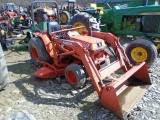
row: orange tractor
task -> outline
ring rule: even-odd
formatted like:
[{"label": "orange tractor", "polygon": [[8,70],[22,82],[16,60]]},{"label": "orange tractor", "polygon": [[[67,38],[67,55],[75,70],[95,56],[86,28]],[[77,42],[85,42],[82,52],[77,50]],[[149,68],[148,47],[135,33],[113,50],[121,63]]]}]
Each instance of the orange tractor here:
[{"label": "orange tractor", "polygon": [[[91,80],[97,92],[100,99],[101,104],[112,111],[121,118],[125,118],[130,111],[134,106],[141,98],[147,90],[151,83],[148,72],[147,67],[145,62],[134,65],[136,66],[131,65],[129,60],[118,41],[117,37],[116,37],[110,33],[96,32],[92,32],[92,36],[80,35],[74,30],[81,29],[79,28],[74,28],[70,29],[67,29],[53,32],[49,35],[47,31],[38,34],[34,39],[37,39],[43,43],[41,50],[37,49],[33,47],[32,50],[34,50],[30,54],[36,58],[42,57],[42,53],[39,51],[46,50],[42,52],[46,56],[50,56],[52,63],[45,61],[39,61],[40,67],[34,74],[41,78],[54,78],[65,74],[66,80],[75,88],[79,88],[85,84],[86,78],[90,77]],[[119,69],[123,69],[124,72],[125,73],[118,78],[114,78],[111,80],[106,80],[110,75]],[[105,49],[108,45],[113,49],[114,55],[107,53]],[[110,64],[109,59],[113,56],[115,57],[115,61]]]},{"label": "orange tractor", "polygon": [[6,19],[11,19],[17,17],[18,17],[17,13],[13,11],[4,11],[2,14],[2,16],[6,16]]},{"label": "orange tractor", "polygon": [[[31,38],[29,42],[29,50],[32,60],[40,64],[40,68],[34,73],[37,77],[44,78],[54,78],[60,76],[65,75],[67,81],[75,88],[79,88],[85,85],[86,80],[89,76],[95,88],[100,99],[101,104],[105,107],[110,110],[120,118],[125,118],[130,111],[134,106],[142,97],[148,89],[148,88],[151,83],[146,63],[144,62],[133,65],[130,62],[119,42],[117,37],[110,33],[98,32],[94,31],[90,31],[91,36],[88,36],[88,32],[84,27],[80,27],[68,29],[60,29],[59,24],[55,21],[49,21],[47,24],[47,30],[39,31],[41,32],[34,33],[35,37]],[[111,79],[108,78],[113,73],[121,69],[123,73]],[[81,31],[82,35],[81,35],[76,31]],[[109,51],[105,50],[108,48]]]}]

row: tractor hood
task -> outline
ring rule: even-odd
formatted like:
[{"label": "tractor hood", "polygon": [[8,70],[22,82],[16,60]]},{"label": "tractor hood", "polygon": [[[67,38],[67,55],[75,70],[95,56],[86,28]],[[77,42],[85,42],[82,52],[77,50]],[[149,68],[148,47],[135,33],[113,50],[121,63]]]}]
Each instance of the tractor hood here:
[{"label": "tractor hood", "polygon": [[99,50],[101,50],[105,48],[106,46],[106,44],[105,44],[103,39],[97,38],[91,36],[87,36],[77,35],[76,36],[72,36],[70,37],[71,39],[82,43],[84,47],[88,48],[89,49],[94,51],[98,49]]},{"label": "tractor hood", "polygon": [[75,36],[71,36],[71,38],[79,42],[83,42],[87,43],[92,44],[99,42],[102,42],[104,40],[102,39],[89,36],[77,35]]},{"label": "tractor hood", "polygon": [[160,10],[160,6],[155,6],[149,5],[151,6],[146,6],[132,7],[120,9],[118,6],[115,6],[113,10],[114,10],[117,15],[159,15],[160,13],[160,12],[157,12]]}]

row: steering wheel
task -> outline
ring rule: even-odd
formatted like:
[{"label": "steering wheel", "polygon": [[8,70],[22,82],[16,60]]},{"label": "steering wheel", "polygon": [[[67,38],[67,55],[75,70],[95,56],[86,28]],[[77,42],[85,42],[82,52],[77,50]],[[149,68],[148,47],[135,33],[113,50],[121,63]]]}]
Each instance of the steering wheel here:
[{"label": "steering wheel", "polygon": [[112,1],[110,0],[104,0],[106,1],[102,3],[105,4],[105,2],[107,6],[111,9],[111,6],[108,4]]}]

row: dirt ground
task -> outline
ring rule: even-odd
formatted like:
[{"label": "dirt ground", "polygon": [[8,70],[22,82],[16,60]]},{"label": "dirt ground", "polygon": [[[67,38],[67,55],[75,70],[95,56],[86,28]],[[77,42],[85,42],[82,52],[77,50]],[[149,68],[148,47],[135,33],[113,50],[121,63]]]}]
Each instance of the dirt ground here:
[{"label": "dirt ground", "polygon": [[[51,79],[43,80],[35,78],[33,74],[36,69],[36,67],[31,63],[29,54],[27,50],[27,48],[24,52],[24,50],[4,51],[7,63],[10,76],[11,76],[10,83],[4,90],[0,92],[1,99],[0,102],[0,119],[2,119],[6,116],[15,112],[17,112],[21,110],[25,110],[32,114],[37,120],[53,120],[53,118],[56,120],[68,120],[91,119],[95,118],[97,119],[99,112],[103,109],[99,103],[97,95],[92,86],[89,82],[83,90],[82,90],[75,96],[71,94],[70,90],[66,90],[61,87],[62,84],[67,82],[66,81],[62,76],[61,82],[54,79]],[[118,117],[115,117],[111,112],[112,116],[112,117],[116,119]]]},{"label": "dirt ground", "polygon": [[[3,120],[4,117],[19,111],[21,110],[25,110],[32,114],[37,120],[95,120],[118,120],[118,118],[111,112],[100,105],[98,97],[90,81],[88,81],[85,87],[81,90],[77,90],[76,96],[71,93],[72,89],[68,91],[61,86],[67,82],[63,76],[61,80],[51,79],[44,80],[36,78],[33,74],[37,69],[30,60],[30,56],[27,49],[16,49],[18,50],[8,51],[4,50],[4,52],[6,59],[10,76],[10,83],[5,89],[0,92],[0,120]],[[150,90],[145,96],[139,105],[138,108],[143,107],[139,110],[136,109],[131,112],[130,116],[133,116],[128,120],[140,120],[145,119],[154,120],[152,119],[159,120],[155,117],[160,112],[154,112],[158,110],[157,106],[159,95],[155,96],[151,99],[155,92]],[[152,79],[156,79],[157,83],[154,84],[159,84],[159,70],[156,66],[160,64],[160,62],[156,62],[152,70],[155,74],[151,75]],[[148,112],[153,109],[148,108],[151,100],[155,101],[154,110],[149,114]],[[145,118],[148,114],[149,118]],[[157,90],[159,94],[160,90]],[[158,57],[158,61],[160,60]],[[153,85],[153,89],[155,89],[154,87]],[[145,103],[147,104],[142,104]]]}]

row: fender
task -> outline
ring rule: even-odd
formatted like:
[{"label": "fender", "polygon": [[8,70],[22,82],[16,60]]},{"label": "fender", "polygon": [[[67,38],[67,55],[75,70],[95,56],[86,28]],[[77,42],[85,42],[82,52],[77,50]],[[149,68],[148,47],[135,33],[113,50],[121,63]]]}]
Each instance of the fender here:
[{"label": "fender", "polygon": [[28,30],[22,30],[25,35],[27,35],[27,38],[31,38],[34,37],[32,31]]},{"label": "fender", "polygon": [[36,36],[40,38],[42,39],[40,40],[42,40],[47,51],[52,58],[54,56],[53,47],[52,43],[49,38],[46,34],[40,33],[37,34],[35,33]]}]

